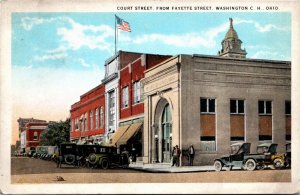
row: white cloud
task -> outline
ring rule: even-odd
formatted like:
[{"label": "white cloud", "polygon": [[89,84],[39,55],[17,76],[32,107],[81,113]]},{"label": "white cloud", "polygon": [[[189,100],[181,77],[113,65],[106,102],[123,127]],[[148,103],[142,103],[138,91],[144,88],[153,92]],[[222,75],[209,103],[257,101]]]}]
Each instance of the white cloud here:
[{"label": "white cloud", "polygon": [[259,51],[253,54],[250,58],[257,59],[269,59],[278,60],[287,59],[287,57],[285,55],[281,54],[280,54],[277,52],[272,51],[268,51],[264,50],[265,51]]},{"label": "white cloud", "polygon": [[[77,50],[83,47],[87,47],[91,49],[96,49],[105,50],[110,52],[113,48],[113,45],[106,39],[114,36],[114,29],[111,27],[107,25],[93,26],[95,25],[82,25],[69,18],[68,21],[71,24],[71,28],[62,27],[57,29],[57,35],[61,37],[62,43],[66,48],[74,50]],[[59,46],[62,47],[62,45]]]},{"label": "white cloud", "polygon": [[234,20],[234,23],[237,24],[247,23],[248,24],[253,24],[257,31],[262,33],[267,32],[268,32],[274,29],[274,30],[283,31],[290,31],[290,28],[288,27],[280,27],[273,24],[270,24],[262,25],[259,23],[253,20],[245,20],[237,18],[237,19]]},{"label": "white cloud", "polygon": [[84,67],[90,67],[91,65],[87,63],[86,63],[84,59],[79,58],[77,61]]},{"label": "white cloud", "polygon": [[46,23],[49,23],[54,21],[58,19],[56,18],[51,18],[47,19],[35,17],[24,17],[22,18],[21,19],[21,25],[25,30],[30,31],[34,26],[39,25]]},{"label": "white cloud", "polygon": [[56,53],[58,54],[53,54],[47,55],[37,56],[39,55],[34,56],[34,60],[37,61],[42,61],[51,60],[55,60],[60,59],[67,58],[67,54],[65,53]]},{"label": "white cloud", "polygon": [[[157,42],[178,47],[184,47],[195,48],[201,46],[201,47],[210,48],[214,48],[216,45],[216,38],[220,33],[224,32],[228,29],[228,25],[229,24],[225,23],[221,25],[214,28],[212,28],[205,32],[195,33],[175,34],[168,35],[162,34],[147,34],[133,38],[130,41],[134,44],[143,44],[149,42]],[[129,41],[128,38],[127,41]]]}]

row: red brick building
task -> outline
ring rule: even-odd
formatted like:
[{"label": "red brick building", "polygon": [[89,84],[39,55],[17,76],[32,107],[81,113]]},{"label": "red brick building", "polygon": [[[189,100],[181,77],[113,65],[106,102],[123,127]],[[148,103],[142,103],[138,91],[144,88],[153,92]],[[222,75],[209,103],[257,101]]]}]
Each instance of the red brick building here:
[{"label": "red brick building", "polygon": [[137,53],[133,52],[119,51],[117,54],[105,61],[105,77],[100,85],[80,97],[80,101],[71,106],[71,130],[70,135],[71,141],[78,143],[83,143],[87,142],[94,143],[96,142],[108,145],[127,146],[129,150],[136,145],[140,145],[140,153],[141,151],[141,136],[135,136],[142,133],[143,125],[144,108],[143,99],[143,90],[141,79],[144,78],[144,71],[167,59],[172,56],[167,56]]},{"label": "red brick building", "polygon": [[29,122],[25,125],[25,129],[21,134],[21,147],[25,149],[25,152],[29,152],[29,150],[34,148],[37,146],[39,146],[40,138],[41,133],[45,130],[48,125],[48,123],[46,122]]},{"label": "red brick building", "polygon": [[70,138],[72,142],[91,142],[93,143],[102,141],[105,131],[105,85],[101,84],[84,94],[80,97],[80,101],[72,105],[70,110],[71,116],[71,125]]}]

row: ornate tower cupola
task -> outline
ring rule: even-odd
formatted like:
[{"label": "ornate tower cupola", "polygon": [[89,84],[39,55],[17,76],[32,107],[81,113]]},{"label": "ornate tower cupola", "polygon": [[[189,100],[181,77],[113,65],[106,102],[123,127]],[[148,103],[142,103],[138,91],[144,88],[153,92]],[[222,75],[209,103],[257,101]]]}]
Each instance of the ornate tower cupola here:
[{"label": "ornate tower cupola", "polygon": [[229,18],[230,24],[229,30],[228,31],[223,41],[222,42],[222,49],[218,52],[219,56],[225,57],[238,58],[246,58],[246,53],[247,55],[245,48],[244,50],[242,49],[241,48],[242,41],[239,39],[237,34],[233,27],[233,22],[232,18]]}]

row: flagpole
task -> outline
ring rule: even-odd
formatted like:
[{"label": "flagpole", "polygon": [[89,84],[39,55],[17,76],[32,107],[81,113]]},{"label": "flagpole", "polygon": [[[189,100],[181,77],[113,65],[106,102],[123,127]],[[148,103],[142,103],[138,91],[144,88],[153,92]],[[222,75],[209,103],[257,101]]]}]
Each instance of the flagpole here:
[{"label": "flagpole", "polygon": [[117,17],[115,14],[115,55],[117,52],[117,27],[116,29],[117,24],[116,19],[117,21]]}]

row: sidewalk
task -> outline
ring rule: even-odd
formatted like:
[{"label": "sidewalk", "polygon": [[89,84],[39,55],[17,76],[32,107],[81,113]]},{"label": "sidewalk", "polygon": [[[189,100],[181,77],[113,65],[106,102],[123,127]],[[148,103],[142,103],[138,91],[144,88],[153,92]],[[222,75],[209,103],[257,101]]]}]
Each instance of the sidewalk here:
[{"label": "sidewalk", "polygon": [[156,164],[147,164],[137,163],[135,164],[131,164],[129,165],[129,169],[142,170],[140,171],[159,173],[178,173],[197,172],[202,172],[215,171],[214,166],[183,166],[179,167],[173,166],[173,167],[169,164],[164,164],[160,163]]}]

